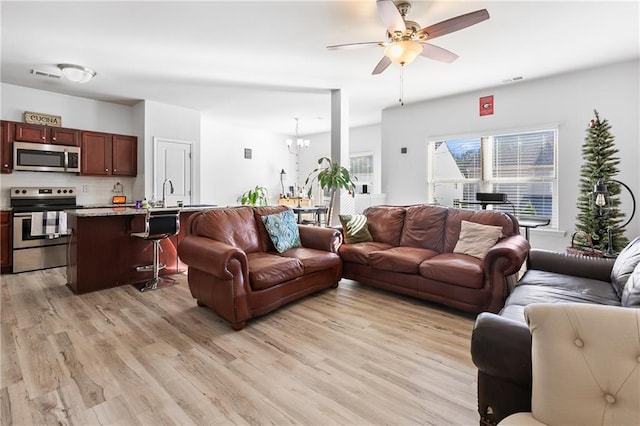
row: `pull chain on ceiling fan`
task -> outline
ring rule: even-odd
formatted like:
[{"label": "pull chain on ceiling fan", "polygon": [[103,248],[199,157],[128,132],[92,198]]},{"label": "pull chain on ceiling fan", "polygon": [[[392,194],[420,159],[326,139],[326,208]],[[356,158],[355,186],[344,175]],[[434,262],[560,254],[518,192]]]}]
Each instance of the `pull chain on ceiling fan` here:
[{"label": "pull chain on ceiling fan", "polygon": [[[391,0],[377,0],[376,5],[382,22],[386,28],[386,40],[382,41],[352,43],[326,46],[329,49],[334,50],[376,46],[384,47],[384,55],[371,74],[376,75],[382,73],[392,62],[403,66],[409,64],[419,56],[447,63],[453,62],[459,56],[449,51],[427,42],[433,39],[466,28],[490,18],[486,8],[448,19],[424,28],[414,21],[406,20],[406,16],[411,8],[411,4],[407,2],[395,3]],[[402,103],[402,67],[401,70],[401,86],[400,103]]]}]

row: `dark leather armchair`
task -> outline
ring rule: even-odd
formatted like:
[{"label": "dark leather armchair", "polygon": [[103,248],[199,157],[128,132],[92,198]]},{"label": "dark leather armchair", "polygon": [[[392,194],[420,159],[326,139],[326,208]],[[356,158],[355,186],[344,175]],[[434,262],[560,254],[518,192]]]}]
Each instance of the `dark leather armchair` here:
[{"label": "dark leather armchair", "polygon": [[563,303],[584,303],[620,306],[622,301],[610,283],[614,260],[577,256],[537,249],[531,249],[527,261],[527,271],[517,284],[500,312],[496,314],[485,312],[477,317],[472,336],[471,347],[472,360],[478,369],[478,408],[482,425],[493,425],[513,413],[531,411],[532,368],[531,359],[531,334],[525,320],[524,309],[529,304],[542,302]]}]

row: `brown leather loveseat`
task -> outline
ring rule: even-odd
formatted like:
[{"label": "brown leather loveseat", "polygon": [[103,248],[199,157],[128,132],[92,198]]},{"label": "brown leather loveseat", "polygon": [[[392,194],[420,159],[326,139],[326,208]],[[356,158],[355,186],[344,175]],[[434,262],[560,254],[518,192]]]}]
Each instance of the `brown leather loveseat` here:
[{"label": "brown leather loveseat", "polygon": [[[410,206],[372,206],[363,211],[372,241],[347,244],[349,236],[339,250],[343,263],[343,277],[399,293],[439,303],[462,310],[475,313],[485,311],[498,312],[502,307],[509,292],[509,285],[515,283],[517,274],[525,260],[530,246],[527,240],[519,234],[519,226],[516,217],[503,212],[487,210],[476,211],[430,205],[414,205]],[[462,253],[457,249],[463,222],[472,222],[463,225],[491,225],[497,229],[498,236],[491,242],[483,258]],[[471,231],[470,236],[472,240],[478,235]]]},{"label": "brown leather loveseat", "polygon": [[478,369],[478,408],[482,425],[494,425],[513,413],[531,411],[532,377],[531,333],[525,319],[525,307],[534,303],[579,303],[640,308],[640,236],[627,246],[615,260],[571,255],[539,249],[531,249],[527,262],[527,271],[517,284],[499,314],[483,313],[477,317],[472,336],[471,347],[472,360]]},{"label": "brown leather loveseat", "polygon": [[209,210],[192,216],[187,224],[187,234],[179,246],[179,256],[188,266],[188,283],[192,295],[200,306],[207,306],[231,323],[232,327],[237,330],[244,328],[247,320],[274,310],[286,303],[330,287],[337,287],[341,274],[341,261],[336,252],[342,238],[338,230],[309,226],[298,226],[301,246],[278,254],[261,217],[287,211],[287,206],[257,207],[242,206]]}]

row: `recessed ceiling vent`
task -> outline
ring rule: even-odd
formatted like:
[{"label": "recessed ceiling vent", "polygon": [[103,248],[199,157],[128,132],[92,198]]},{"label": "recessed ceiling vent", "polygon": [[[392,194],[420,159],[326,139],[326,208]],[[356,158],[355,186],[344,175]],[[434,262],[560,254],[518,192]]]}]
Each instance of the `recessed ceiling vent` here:
[{"label": "recessed ceiling vent", "polygon": [[502,83],[510,83],[520,81],[524,79],[524,77],[522,76],[518,76],[510,78],[503,80],[502,79]]},{"label": "recessed ceiling vent", "polygon": [[49,73],[44,71],[33,69],[31,70],[31,74],[38,76],[45,77],[47,77],[56,79],[60,79],[61,77],[60,75],[54,74]]}]

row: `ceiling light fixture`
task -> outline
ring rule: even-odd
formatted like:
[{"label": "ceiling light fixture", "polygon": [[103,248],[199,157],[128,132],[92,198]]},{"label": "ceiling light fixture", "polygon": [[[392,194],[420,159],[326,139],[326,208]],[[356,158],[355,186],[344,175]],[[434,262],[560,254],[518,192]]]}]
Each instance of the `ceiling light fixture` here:
[{"label": "ceiling light fixture", "polygon": [[306,139],[299,138],[299,118],[295,117],[296,124],[295,129],[295,134],[296,138],[295,142],[295,146],[293,146],[293,139],[287,139],[286,142],[289,152],[293,154],[303,148],[308,148],[310,145],[310,140]]},{"label": "ceiling light fixture", "polygon": [[396,41],[385,48],[384,53],[393,63],[402,65],[409,64],[414,61],[419,54],[423,51],[423,46],[418,42],[411,40],[403,40],[401,41]]},{"label": "ceiling light fixture", "polygon": [[79,65],[71,64],[58,64],[58,67],[61,71],[64,76],[71,81],[78,83],[83,83],[87,82],[98,74],[93,69]]}]

